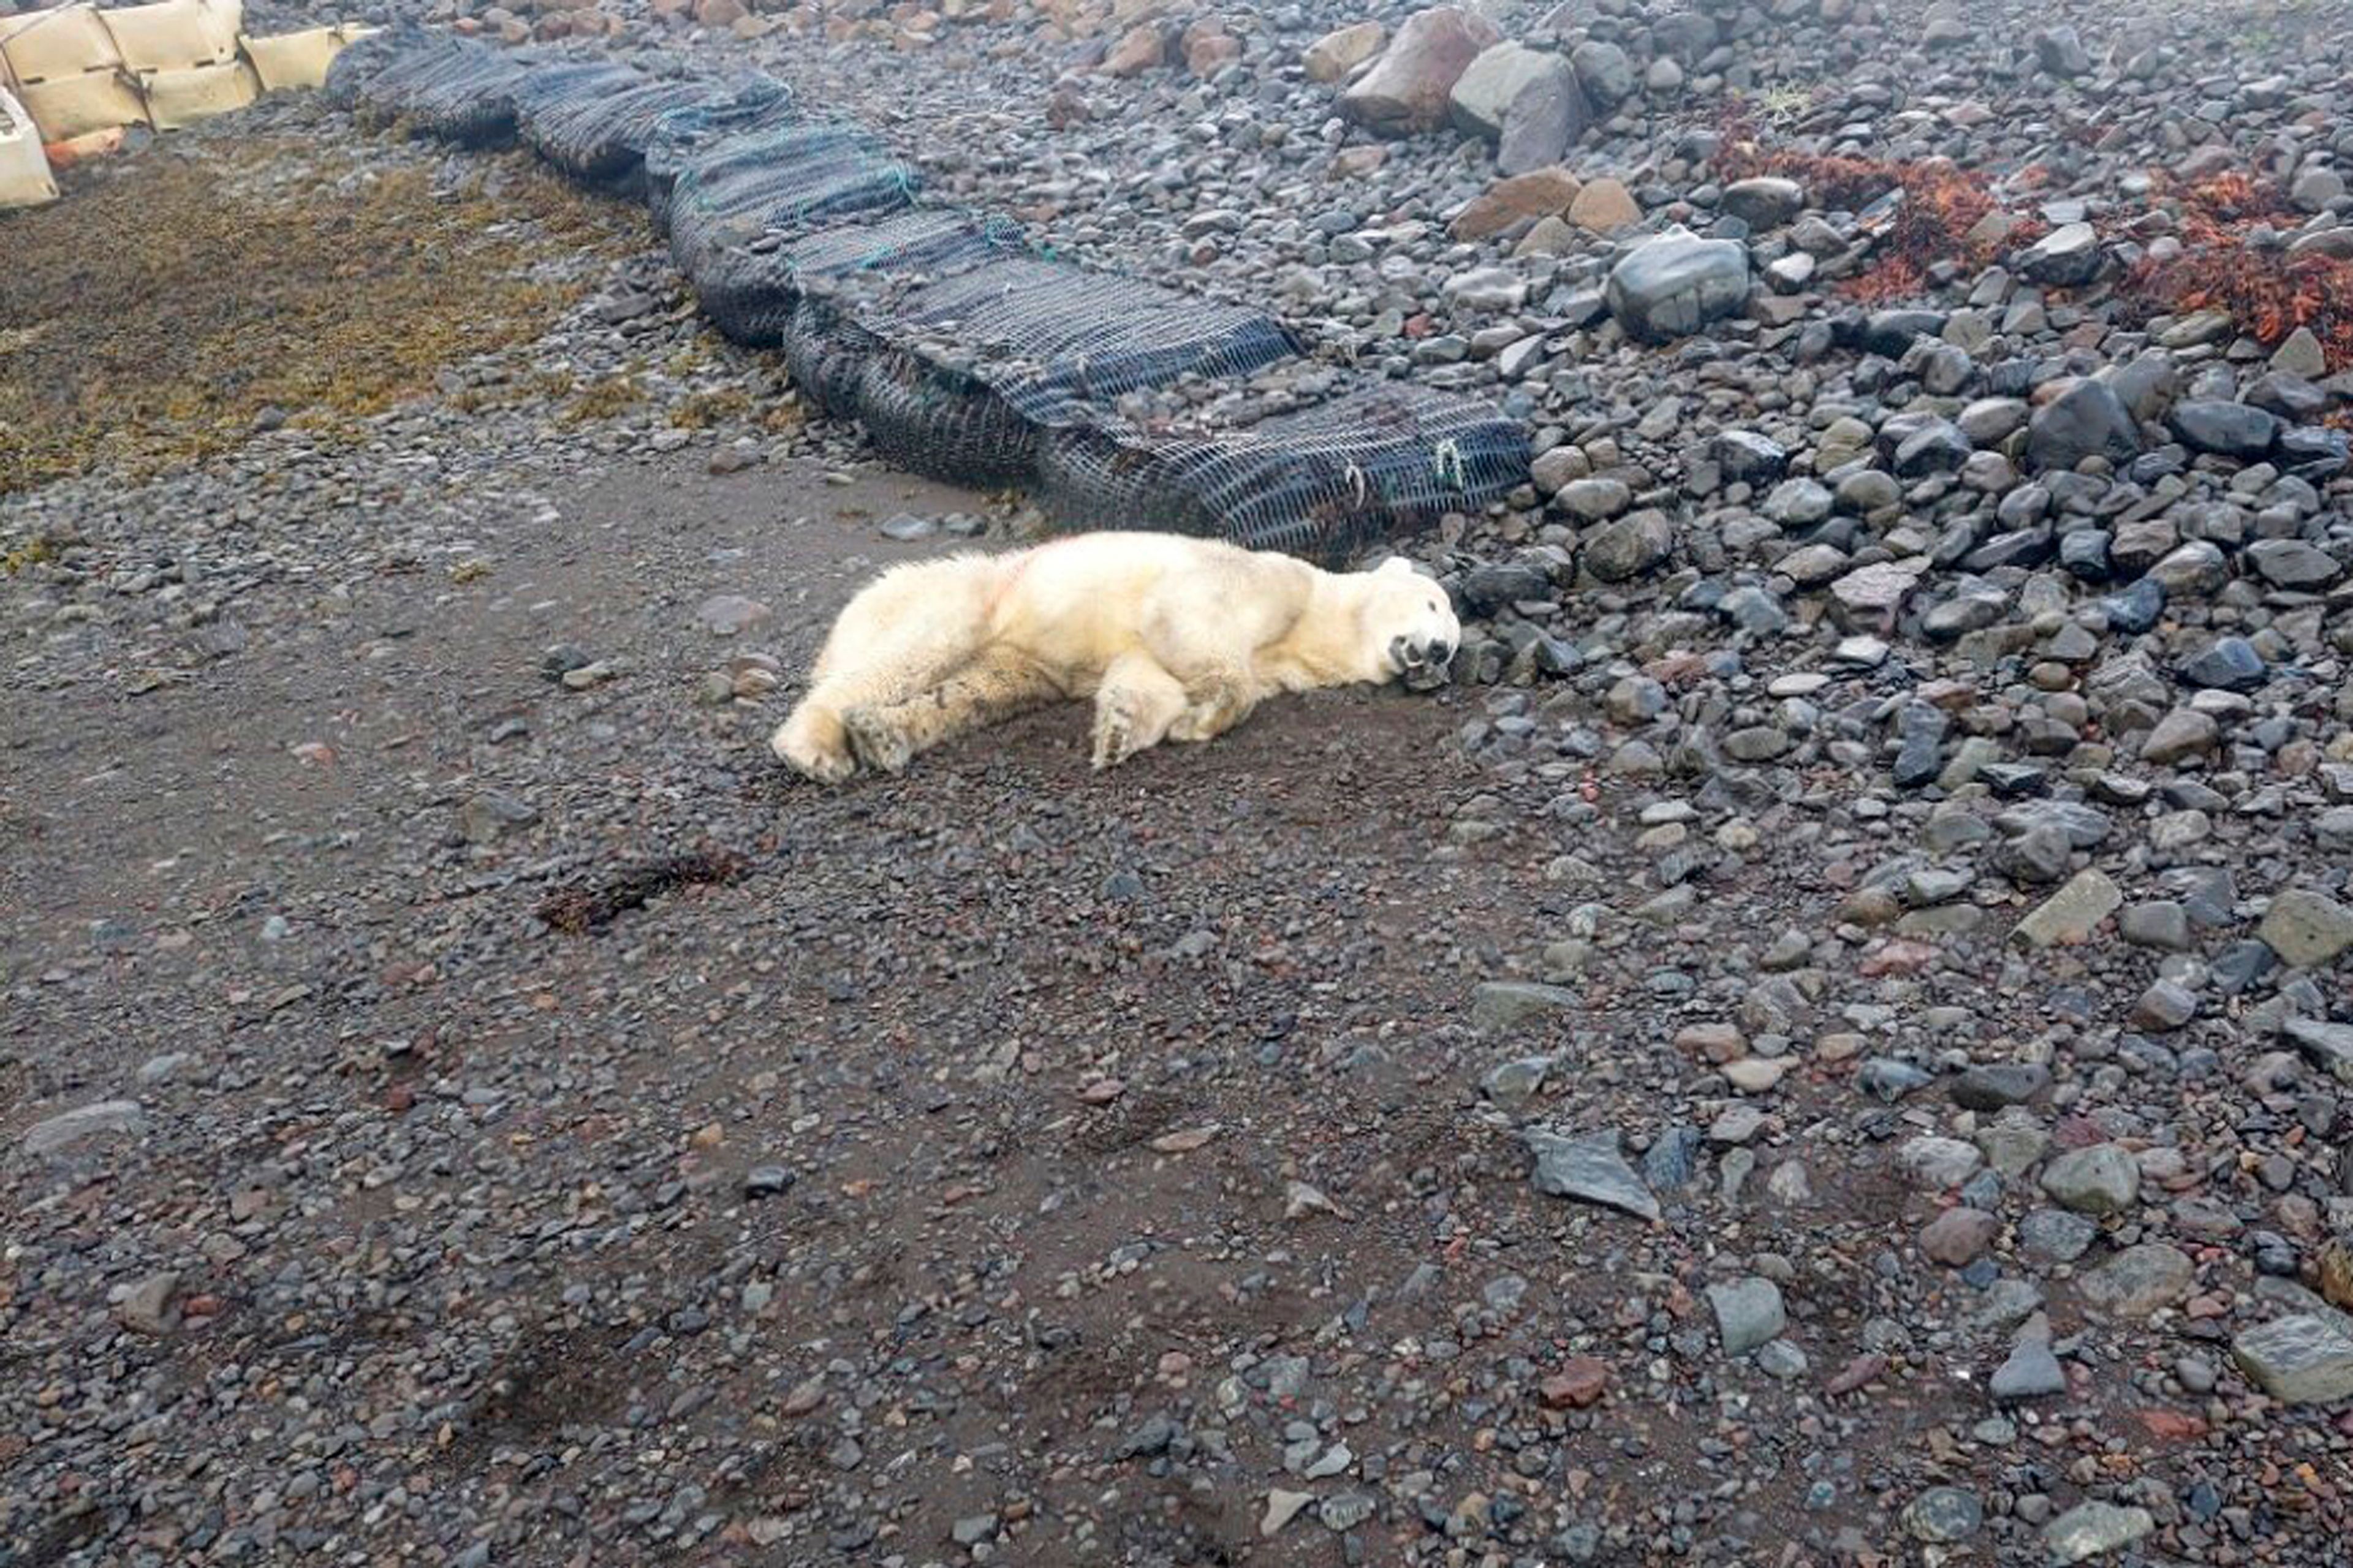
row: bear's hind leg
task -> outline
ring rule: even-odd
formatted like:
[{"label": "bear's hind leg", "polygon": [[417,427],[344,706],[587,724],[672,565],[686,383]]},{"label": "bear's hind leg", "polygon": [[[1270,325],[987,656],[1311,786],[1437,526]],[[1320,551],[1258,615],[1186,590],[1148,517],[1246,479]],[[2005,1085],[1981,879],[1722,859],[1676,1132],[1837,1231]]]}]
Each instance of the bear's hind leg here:
[{"label": "bear's hind leg", "polygon": [[1036,662],[1011,649],[987,648],[937,685],[896,702],[854,709],[843,719],[852,750],[869,766],[884,773],[899,773],[913,756],[957,734],[997,723],[1065,694]]},{"label": "bear's hind leg", "polygon": [[1100,772],[1160,742],[1187,704],[1184,687],[1146,653],[1132,652],[1114,659],[1105,671],[1096,693],[1092,766]]}]

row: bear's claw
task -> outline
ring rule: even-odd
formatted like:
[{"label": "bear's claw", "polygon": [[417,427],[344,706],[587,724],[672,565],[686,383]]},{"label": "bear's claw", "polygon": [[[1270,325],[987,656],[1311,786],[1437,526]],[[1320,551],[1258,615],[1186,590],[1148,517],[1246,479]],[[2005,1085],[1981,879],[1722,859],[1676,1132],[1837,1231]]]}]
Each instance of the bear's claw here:
[{"label": "bear's claw", "polygon": [[1099,772],[1118,764],[1134,753],[1132,717],[1124,703],[1114,702],[1100,711],[1094,727],[1092,768]]},{"label": "bear's claw", "polygon": [[912,749],[905,735],[870,710],[860,710],[844,714],[842,721],[850,749],[862,763],[878,772],[895,774],[904,770],[912,757]]}]

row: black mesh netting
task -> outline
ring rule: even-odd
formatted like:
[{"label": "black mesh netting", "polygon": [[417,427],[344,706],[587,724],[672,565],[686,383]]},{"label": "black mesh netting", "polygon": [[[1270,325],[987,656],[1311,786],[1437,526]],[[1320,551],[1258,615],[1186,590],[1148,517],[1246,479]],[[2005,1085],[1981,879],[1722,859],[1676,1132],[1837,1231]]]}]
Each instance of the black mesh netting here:
[{"label": "black mesh netting", "polygon": [[1134,390],[1170,386],[1187,378],[1242,376],[1302,351],[1290,329],[1260,310],[1219,303],[1143,281],[1040,258],[1014,257],[932,284],[894,302],[880,330],[959,375],[969,375],[994,388],[1014,409],[1039,425],[1054,426]]},{"label": "black mesh netting", "polygon": [[499,49],[401,24],[341,52],[326,81],[330,101],[463,144],[482,145],[517,134],[574,176],[611,188],[639,188],[707,316],[730,338],[783,349],[795,385],[814,407],[862,421],[881,454],[910,470],[973,485],[1034,483],[1049,516],[1063,528],[1134,527],[1192,533],[1340,563],[1377,541],[1495,500],[1529,477],[1525,427],[1487,405],[1434,391],[1388,384],[1262,422],[1155,433],[1120,416],[1126,394],[1176,390],[1180,401],[1302,353],[1296,335],[1265,313],[1039,257],[1014,224],[918,205],[916,174],[860,125],[802,121],[788,88],[762,75],[672,80],[610,61]]},{"label": "black mesh netting", "polygon": [[708,258],[695,284],[699,304],[724,336],[749,346],[773,347],[786,341],[803,292],[847,277],[886,278],[902,281],[949,275],[976,266],[1024,243],[1018,227],[995,226],[954,211],[913,208],[860,221],[855,219],[799,237],[769,237],[743,247],[727,247]]},{"label": "black mesh netting", "polygon": [[333,57],[321,88],[322,100],[332,108],[348,110],[359,106],[362,88],[385,68],[419,49],[432,47],[429,37],[415,23],[403,23],[371,33],[343,47]]},{"label": "black mesh netting", "polygon": [[1039,455],[1039,500],[1050,518],[1064,530],[1138,528],[1207,536],[1340,564],[1383,538],[1428,528],[1448,512],[1476,509],[1498,499],[1528,479],[1529,447],[1525,426],[1487,405],[1419,388],[1385,385],[1240,430],[1155,437],[1117,422],[1073,426],[1053,434]]},{"label": "black mesh netting", "polygon": [[769,233],[796,234],[854,215],[911,206],[918,177],[871,134],[852,124],[786,126],[728,137],[686,163],[675,176],[668,199],[670,249],[681,271],[700,288],[707,268],[717,276],[723,251],[744,248]]},{"label": "black mesh netting", "polygon": [[822,300],[805,295],[796,302],[784,341],[784,355],[791,382],[805,401],[837,419],[856,417],[858,383],[865,363],[885,347],[882,341]]},{"label": "black mesh netting", "polygon": [[677,177],[691,162],[735,137],[783,129],[796,121],[795,99],[788,87],[770,77],[754,74],[723,85],[708,102],[671,110],[659,116],[649,131],[643,152],[644,196],[657,227],[668,230],[670,195]]},{"label": "black mesh netting", "polygon": [[648,143],[663,115],[705,105],[719,89],[708,82],[653,79],[629,68],[614,66],[598,77],[551,79],[542,85],[542,73],[535,73],[517,89],[518,126],[522,141],[578,180],[607,184],[624,182],[640,172]]},{"label": "black mesh netting", "polygon": [[508,140],[515,130],[515,89],[533,67],[530,58],[465,39],[446,39],[400,56],[367,78],[358,88],[358,104],[375,115],[404,121],[418,132],[469,146],[485,145]]},{"label": "black mesh netting", "polygon": [[1296,341],[1281,324],[1261,313],[1204,300],[1126,278],[1027,256],[1015,255],[907,291],[888,302],[868,301],[858,314],[861,324],[891,347],[869,360],[857,380],[856,412],[879,450],[894,462],[928,476],[973,484],[1017,484],[1033,477],[1043,431],[1091,418],[1124,392],[1172,385],[1185,378],[1242,375],[1299,352]]},{"label": "black mesh netting", "polygon": [[987,382],[965,372],[928,361],[897,347],[884,346],[864,358],[857,372],[854,412],[878,452],[898,466],[930,478],[983,488],[1025,484],[1034,479],[1042,430],[1020,414]]}]

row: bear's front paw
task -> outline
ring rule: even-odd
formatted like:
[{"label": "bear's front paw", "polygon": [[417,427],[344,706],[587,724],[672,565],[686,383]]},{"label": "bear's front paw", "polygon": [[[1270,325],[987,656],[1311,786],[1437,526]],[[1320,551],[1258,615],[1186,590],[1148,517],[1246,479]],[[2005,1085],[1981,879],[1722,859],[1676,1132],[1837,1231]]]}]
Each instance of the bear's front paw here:
[{"label": "bear's front paw", "polygon": [[845,752],[823,750],[787,722],[772,735],[771,750],[778,759],[801,775],[822,784],[836,784],[848,781],[858,771],[855,760]]},{"label": "bear's front paw", "polygon": [[843,723],[849,747],[867,766],[878,772],[895,774],[904,770],[912,757],[912,748],[904,733],[869,710],[857,710],[844,715]]}]

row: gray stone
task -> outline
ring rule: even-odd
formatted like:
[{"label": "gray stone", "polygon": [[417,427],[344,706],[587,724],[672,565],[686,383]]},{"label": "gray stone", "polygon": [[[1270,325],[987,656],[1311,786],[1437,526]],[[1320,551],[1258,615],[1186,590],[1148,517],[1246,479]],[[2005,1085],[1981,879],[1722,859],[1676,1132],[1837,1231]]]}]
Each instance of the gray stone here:
[{"label": "gray stone", "polygon": [[2192,400],[2176,404],[2168,420],[2176,437],[2193,450],[2252,462],[2267,455],[2282,429],[2279,418],[2261,409],[2222,400]]},{"label": "gray stone", "polygon": [[1662,1213],[1656,1199],[1621,1156],[1618,1133],[1608,1130],[1567,1135],[1541,1130],[1524,1131],[1523,1140],[1536,1160],[1532,1183],[1541,1194],[1597,1204],[1650,1220],[1657,1220]]},{"label": "gray stone", "polygon": [[2065,1207],[2089,1215],[2112,1215],[2125,1211],[2138,1199],[2139,1166],[2126,1151],[2115,1143],[2103,1143],[2064,1152],[2049,1163],[2042,1180],[2042,1188]]},{"label": "gray stone", "polygon": [[2272,1321],[2241,1333],[2232,1343],[2232,1356],[2240,1368],[2271,1396],[2287,1405],[2327,1404],[2353,1398],[2353,1338],[2348,1338],[2316,1314],[2300,1313]]},{"label": "gray stone", "polygon": [[2315,1066],[2330,1074],[2337,1082],[2353,1087],[2353,1025],[2290,1018],[2284,1026],[2284,1033]]},{"label": "gray stone", "polygon": [[2063,224],[2013,258],[2012,270],[2028,280],[2067,289],[2089,283],[2099,272],[2102,261],[2097,231],[2087,222]]},{"label": "gray stone", "polygon": [[1897,1153],[1897,1165],[1910,1184],[1924,1191],[1939,1192],[1957,1186],[1974,1174],[1983,1161],[1978,1148],[1957,1139],[1926,1134],[1908,1141]]},{"label": "gray stone", "polygon": [[178,1326],[181,1316],[176,1301],[181,1279],[176,1272],[165,1271],[149,1276],[132,1288],[117,1306],[115,1314],[124,1326],[136,1332],[151,1335],[166,1334]]},{"label": "gray stone", "polygon": [[2112,879],[2094,867],[2081,871],[2016,925],[2013,937],[2037,949],[2083,942],[2122,904],[2122,892]]},{"label": "gray stone", "polygon": [[2045,1336],[2034,1334],[2020,1339],[2004,1363],[1995,1371],[1989,1382],[1990,1394],[1997,1404],[2012,1404],[2064,1394],[2067,1380]]},{"label": "gray stone", "polygon": [[2168,900],[2128,906],[2118,916],[2119,933],[2130,944],[2169,952],[2187,952],[2192,943],[2188,914],[2181,904]]},{"label": "gray stone", "polygon": [[1510,41],[1495,43],[1473,58],[1452,86],[1450,95],[1450,116],[1456,129],[1466,134],[1499,138],[1509,111],[1523,90],[1539,81],[1562,72],[1573,77],[1566,58]]},{"label": "gray stone", "polygon": [[2036,469],[2073,470],[2087,458],[2099,457],[2116,465],[2128,462],[2142,450],[2138,429],[2129,408],[2114,388],[2102,382],[2087,379],[2077,381],[2032,413],[2028,423],[2027,458]]},{"label": "gray stone", "polygon": [[2248,546],[2244,556],[2266,582],[2277,587],[2304,591],[2324,588],[2342,575],[2343,566],[2327,552],[2297,539],[2263,539]]},{"label": "gray stone", "polygon": [[2144,760],[2159,766],[2170,766],[2211,752],[2219,742],[2219,726],[2211,716],[2185,708],[2173,710],[2150,729],[2141,742],[2140,754]]},{"label": "gray stone", "polygon": [[1903,1516],[1906,1530],[1915,1540],[1927,1544],[1947,1544],[1969,1539],[1978,1533],[1983,1523],[1983,1503],[1976,1493],[1961,1487],[1935,1487],[1918,1496],[1906,1508]]},{"label": "gray stone", "polygon": [[2324,895],[2305,889],[2284,890],[2274,898],[2256,935],[2293,967],[2312,968],[2329,963],[2353,944],[2353,910]]},{"label": "gray stone", "polygon": [[1763,1277],[1750,1277],[1732,1283],[1710,1285],[1705,1290],[1718,1322],[1725,1354],[1737,1357],[1778,1337],[1787,1328],[1786,1310],[1778,1286]]},{"label": "gray stone", "polygon": [[1663,512],[1647,509],[1604,526],[1585,541],[1579,554],[1580,563],[1594,576],[1606,582],[1624,582],[1642,574],[1664,561],[1672,549],[1673,529]]},{"label": "gray stone", "polygon": [[1732,183],[1723,191],[1719,210],[1746,223],[1753,232],[1760,233],[1780,226],[1795,217],[1804,205],[1804,191],[1795,181],[1773,176],[1758,176]]},{"label": "gray stone", "polygon": [[719,595],[705,600],[696,611],[696,624],[715,637],[733,637],[770,618],[773,613],[767,605],[739,595]]},{"label": "gray stone", "polygon": [[1746,249],[1735,241],[1703,239],[1677,225],[1633,251],[1613,267],[1607,284],[1608,305],[1621,327],[1632,336],[1655,342],[1690,335],[1710,321],[1739,309],[1747,298],[1750,280]]},{"label": "gray stone", "polygon": [[2088,74],[2092,68],[2091,59],[2073,27],[2062,26],[2035,32],[2032,39],[2039,65],[2051,75],[2070,79]]},{"label": "gray stone", "polygon": [[2193,1261],[2177,1247],[2152,1242],[2126,1249],[2081,1278],[2080,1293],[2087,1305],[2103,1315],[2116,1319],[2143,1319],[2179,1301],[2188,1295],[2196,1279]]},{"label": "gray stone", "polygon": [[36,1123],[24,1133],[21,1145],[27,1153],[37,1156],[60,1152],[92,1138],[117,1133],[135,1134],[143,1131],[147,1121],[142,1107],[135,1101],[116,1100],[90,1103]]},{"label": "gray stone", "polygon": [[1989,1112],[2028,1101],[2049,1088],[2052,1077],[2048,1068],[2033,1063],[1976,1064],[1964,1070],[1952,1083],[1951,1095],[1957,1105],[1974,1111]]},{"label": "gray stone", "polygon": [[2019,1221],[2018,1232],[2020,1246],[2028,1257],[2047,1263],[2072,1263],[2082,1257],[2100,1233],[2096,1220],[2061,1209],[2042,1208],[2031,1211]]},{"label": "gray stone", "polygon": [[1639,86],[1631,62],[1625,51],[1615,44],[1599,40],[1588,40],[1573,47],[1570,58],[1582,89],[1595,103],[1606,109],[1613,108],[1634,95]]},{"label": "gray stone", "polygon": [[526,803],[497,792],[488,792],[470,797],[459,809],[459,828],[467,842],[485,846],[538,822],[540,813]]},{"label": "gray stone", "polygon": [[1555,68],[1527,83],[1508,107],[1502,123],[1496,162],[1499,172],[1508,176],[1555,165],[1581,137],[1591,120],[1591,110],[1574,73],[1565,62],[1556,59]]},{"label": "gray stone", "polygon": [[1507,1031],[1556,1013],[1570,1010],[1582,1005],[1578,993],[1561,987],[1529,982],[1504,981],[1482,983],[1473,990],[1472,1016],[1473,1026],[1485,1032]]},{"label": "gray stone", "polygon": [[2099,1501],[2085,1501],[2052,1521],[2044,1530],[2044,1542],[2053,1563],[2063,1565],[2073,1564],[2112,1553],[2152,1532],[2156,1520],[2146,1508],[2120,1507]]}]

